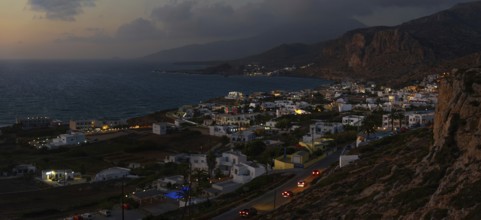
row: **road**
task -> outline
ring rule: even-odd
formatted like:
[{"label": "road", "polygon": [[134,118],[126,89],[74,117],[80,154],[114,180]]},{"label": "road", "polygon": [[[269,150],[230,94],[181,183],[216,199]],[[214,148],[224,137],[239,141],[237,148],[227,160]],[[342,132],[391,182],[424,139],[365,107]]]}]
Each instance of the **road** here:
[{"label": "road", "polygon": [[[320,170],[328,168],[334,162],[338,161],[339,157],[344,150],[345,149],[340,149],[335,152],[327,156],[323,159],[315,163],[309,167],[304,169],[296,169],[288,172],[294,172],[296,176],[280,186],[252,200],[234,208],[218,216],[213,218],[213,220],[238,219],[242,219],[238,214],[239,210],[252,207],[256,208],[258,211],[258,213],[266,213],[287,203],[292,199],[290,198],[285,198],[281,196],[281,193],[285,191],[291,191],[294,193],[294,197],[299,193],[305,190],[311,186],[311,182],[314,178],[311,173],[315,168]],[[297,187],[297,181],[304,180],[307,185],[303,188]]]}]

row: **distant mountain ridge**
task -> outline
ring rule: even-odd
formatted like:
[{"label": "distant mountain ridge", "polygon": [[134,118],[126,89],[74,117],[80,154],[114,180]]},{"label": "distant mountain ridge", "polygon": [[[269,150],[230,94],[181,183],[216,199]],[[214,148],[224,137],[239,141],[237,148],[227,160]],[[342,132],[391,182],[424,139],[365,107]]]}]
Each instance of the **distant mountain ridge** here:
[{"label": "distant mountain ridge", "polygon": [[[460,67],[479,64],[479,55],[481,51],[481,1],[459,4],[447,10],[391,27],[372,27],[353,30],[346,33],[337,39],[310,45],[283,45],[260,54],[231,62],[234,66],[254,62],[273,68],[311,62],[316,64],[309,68],[297,71],[295,75],[310,76],[337,79],[344,78],[374,80],[394,84],[422,78],[426,74],[437,73],[448,70],[454,65]],[[287,48],[294,52],[287,54]]]},{"label": "distant mountain ridge", "polygon": [[212,61],[225,60],[223,61],[238,59],[255,54],[261,53],[276,46],[287,43],[314,43],[323,40],[333,39],[348,30],[365,26],[361,23],[352,19],[337,21],[338,24],[334,26],[327,23],[305,24],[272,29],[268,30],[264,33],[254,36],[235,40],[223,41],[219,41],[203,44],[195,44],[161,51],[140,58],[146,60],[168,62]]}]

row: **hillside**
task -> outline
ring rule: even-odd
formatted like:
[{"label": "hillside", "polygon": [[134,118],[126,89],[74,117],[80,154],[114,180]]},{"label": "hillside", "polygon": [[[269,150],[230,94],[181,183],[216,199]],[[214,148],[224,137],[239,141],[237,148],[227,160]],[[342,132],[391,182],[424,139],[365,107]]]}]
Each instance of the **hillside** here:
[{"label": "hillside", "polygon": [[[313,67],[296,72],[297,75],[339,79],[343,78],[362,79],[379,81],[390,84],[397,84],[420,79],[425,75],[449,70],[453,66],[462,67],[474,64],[479,64],[479,54],[481,49],[481,1],[459,4],[447,10],[391,27],[375,27],[353,30],[334,40],[303,46],[303,53],[291,53],[280,56],[272,51],[283,51],[284,45],[261,54],[230,62],[235,65],[256,62],[274,69],[299,63],[299,60],[304,60],[304,65],[311,62],[315,63]],[[299,47],[294,44],[289,47]]]},{"label": "hillside", "polygon": [[282,44],[289,43],[313,43],[324,40],[336,38],[346,31],[350,30],[354,28],[365,27],[361,23],[352,19],[336,21],[337,25],[334,26],[323,21],[317,21],[313,24],[305,23],[287,27],[273,28],[265,31],[265,32],[255,36],[232,40],[222,41],[218,41],[202,44],[196,44],[160,51],[140,58],[144,60],[166,62],[210,61],[223,61],[237,59],[255,54],[261,53]]},{"label": "hillside", "polygon": [[311,188],[294,197],[292,202],[267,215],[259,216],[260,219],[481,219],[481,168],[481,140],[479,132],[481,128],[481,68],[454,71],[443,78],[440,85],[439,102],[436,110],[435,121],[433,130],[419,129],[397,136],[390,137],[357,149],[361,159],[351,165],[332,171]]}]

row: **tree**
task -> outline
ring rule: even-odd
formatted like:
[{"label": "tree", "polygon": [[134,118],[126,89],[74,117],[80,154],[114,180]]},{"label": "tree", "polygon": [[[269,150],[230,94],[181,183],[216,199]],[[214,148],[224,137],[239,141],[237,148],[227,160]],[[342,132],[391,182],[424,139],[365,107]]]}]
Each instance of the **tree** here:
[{"label": "tree", "polygon": [[397,118],[397,112],[393,109],[392,109],[388,117],[389,117],[389,118],[391,122],[391,130],[393,133],[394,129],[394,122]]},{"label": "tree", "polygon": [[403,112],[398,112],[396,115],[396,117],[399,122],[399,131],[400,131],[402,126],[402,122],[405,118],[405,116]]},{"label": "tree", "polygon": [[361,127],[361,132],[362,130],[365,134],[366,132],[367,137],[369,137],[369,135],[376,132],[376,119],[373,114],[369,115],[365,118]]},{"label": "tree", "polygon": [[208,172],[209,176],[212,176],[213,171],[216,165],[216,157],[214,153],[212,152],[214,151],[209,151],[206,156],[207,163],[208,167]]},{"label": "tree", "polygon": [[265,151],[266,147],[265,143],[259,140],[256,140],[251,142],[247,144],[246,145],[245,154],[248,156],[254,157],[259,155]]}]

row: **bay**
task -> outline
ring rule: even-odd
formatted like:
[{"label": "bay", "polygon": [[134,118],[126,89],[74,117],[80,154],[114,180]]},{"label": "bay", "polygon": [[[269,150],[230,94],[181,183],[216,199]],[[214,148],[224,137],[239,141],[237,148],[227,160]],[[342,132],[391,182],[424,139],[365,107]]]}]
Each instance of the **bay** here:
[{"label": "bay", "polygon": [[213,97],[225,96],[229,91],[240,91],[247,94],[260,91],[268,92],[277,89],[291,91],[314,88],[328,82],[321,79],[285,77],[259,77],[208,75],[177,73],[165,73],[176,70],[181,71],[201,67],[193,66],[131,61],[52,61],[6,60],[0,62],[0,126],[14,123],[16,117],[44,116],[65,121],[72,119],[117,118],[128,118],[143,115],[165,109],[173,108],[186,104],[195,104]]}]

